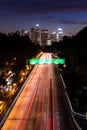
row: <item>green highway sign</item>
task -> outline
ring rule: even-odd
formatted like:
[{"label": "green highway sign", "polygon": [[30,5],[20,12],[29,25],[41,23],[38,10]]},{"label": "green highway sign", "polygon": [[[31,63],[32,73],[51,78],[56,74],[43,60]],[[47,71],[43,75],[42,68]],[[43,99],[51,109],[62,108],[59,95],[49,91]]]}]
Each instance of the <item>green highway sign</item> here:
[{"label": "green highway sign", "polygon": [[33,65],[38,64],[65,64],[65,59],[63,58],[59,58],[47,59],[42,59],[38,58],[40,59],[35,58],[37,59],[33,58],[35,59],[31,59],[30,58],[29,63]]}]

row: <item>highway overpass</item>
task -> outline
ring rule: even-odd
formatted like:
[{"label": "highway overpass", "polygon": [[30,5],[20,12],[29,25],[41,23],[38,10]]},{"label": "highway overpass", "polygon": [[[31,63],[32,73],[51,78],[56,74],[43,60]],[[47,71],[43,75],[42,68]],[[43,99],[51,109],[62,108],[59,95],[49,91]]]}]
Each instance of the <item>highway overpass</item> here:
[{"label": "highway overpass", "polygon": [[[22,91],[19,95],[14,105],[6,119],[1,129],[2,130],[81,130],[79,126],[77,124],[74,118],[73,114],[71,110],[70,102],[69,102],[65,86],[61,75],[58,68],[58,65],[50,64],[37,64],[39,65],[35,65],[31,73],[28,77],[24,85],[24,87]],[[45,59],[51,59],[52,57],[51,53],[45,53],[40,57],[44,60]]]}]

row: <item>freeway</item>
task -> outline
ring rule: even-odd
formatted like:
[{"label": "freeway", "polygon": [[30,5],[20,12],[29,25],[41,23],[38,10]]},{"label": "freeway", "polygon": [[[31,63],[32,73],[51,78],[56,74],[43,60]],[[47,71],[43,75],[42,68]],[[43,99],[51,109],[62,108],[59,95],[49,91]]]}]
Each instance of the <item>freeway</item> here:
[{"label": "freeway", "polygon": [[[61,78],[59,73],[57,69],[58,67],[58,65],[46,64],[41,64],[39,65],[35,65],[35,66],[32,71],[30,76],[29,76],[24,88],[17,100],[14,106],[8,116],[6,120],[1,129],[2,130],[75,130],[74,123],[73,123],[71,114],[68,102],[66,97],[65,90],[63,86]],[[40,57],[43,59],[48,58],[46,59],[51,59],[52,57],[50,53],[45,53]]]}]

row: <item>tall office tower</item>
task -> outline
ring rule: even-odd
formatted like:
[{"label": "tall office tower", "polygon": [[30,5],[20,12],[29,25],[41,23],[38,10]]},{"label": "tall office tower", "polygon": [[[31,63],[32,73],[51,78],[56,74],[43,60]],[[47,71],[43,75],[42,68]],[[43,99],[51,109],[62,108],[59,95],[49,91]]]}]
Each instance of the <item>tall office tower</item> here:
[{"label": "tall office tower", "polygon": [[29,36],[29,31],[25,29],[22,29],[20,33],[20,36]]},{"label": "tall office tower", "polygon": [[31,28],[31,41],[35,43],[36,44],[40,44],[41,42],[41,33],[39,24],[37,24],[36,23],[35,28]]},{"label": "tall office tower", "polygon": [[58,41],[62,41],[63,39],[63,29],[62,28],[58,28]]},{"label": "tall office tower", "polygon": [[26,30],[24,32],[24,36],[26,36],[30,37],[29,32],[30,31]]},{"label": "tall office tower", "polygon": [[46,29],[42,29],[41,32],[41,46],[47,45],[48,34],[48,30]]},{"label": "tall office tower", "polygon": [[35,33],[35,29],[33,28],[31,28],[31,41],[34,42],[34,39],[35,35],[34,37]]},{"label": "tall office tower", "polygon": [[41,40],[41,35],[40,37],[41,33],[40,32],[40,28],[39,24],[36,24],[35,26],[34,37],[34,41],[36,44],[40,44]]},{"label": "tall office tower", "polygon": [[50,38],[51,42],[55,42],[57,39],[56,32],[52,32],[50,35]]},{"label": "tall office tower", "polygon": [[25,36],[24,35],[25,30],[23,28],[20,33],[21,36]]}]

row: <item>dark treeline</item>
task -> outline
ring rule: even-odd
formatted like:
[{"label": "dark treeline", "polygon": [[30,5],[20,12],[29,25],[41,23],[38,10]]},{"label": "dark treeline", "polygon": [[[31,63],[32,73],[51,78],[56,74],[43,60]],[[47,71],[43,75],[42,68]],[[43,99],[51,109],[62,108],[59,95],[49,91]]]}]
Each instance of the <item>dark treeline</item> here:
[{"label": "dark treeline", "polygon": [[79,65],[87,65],[87,27],[84,28],[84,29],[79,32],[74,36],[70,37],[66,36],[63,37],[63,41],[59,42],[58,44],[54,43],[53,46],[55,51],[60,50],[57,52],[60,57],[64,57],[66,60],[68,67],[71,67],[72,70],[75,69],[70,66],[76,67],[77,65],[81,66]]},{"label": "dark treeline", "polygon": [[36,55],[36,53],[40,50],[40,46],[39,45],[35,45],[35,43],[32,43],[30,39],[29,40],[29,36],[25,35],[26,36],[20,36],[19,32],[14,32],[16,33],[9,33],[8,35],[4,33],[0,33],[0,60],[2,63],[3,65],[3,62],[7,60],[11,60],[12,58],[17,57],[17,58],[19,62],[24,62],[22,61],[26,62],[26,59],[28,59]]},{"label": "dark treeline", "polygon": [[87,112],[87,81],[87,27],[85,27],[74,36],[70,37],[68,36],[64,36],[62,41],[58,43],[53,43],[52,48],[53,51],[58,54],[59,57],[61,57],[65,58],[66,64],[66,68],[62,67],[64,66],[60,66],[64,71],[63,70],[63,75],[67,88],[67,90],[69,94],[69,96],[73,105],[74,109],[78,111]]}]

